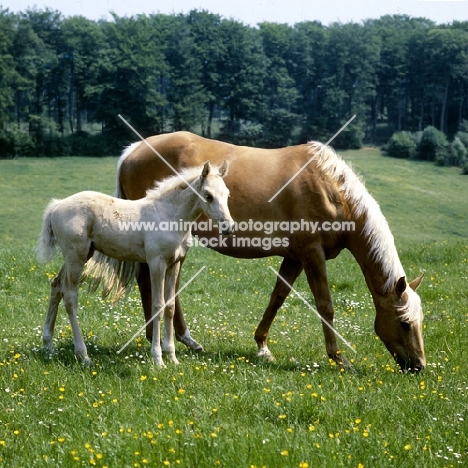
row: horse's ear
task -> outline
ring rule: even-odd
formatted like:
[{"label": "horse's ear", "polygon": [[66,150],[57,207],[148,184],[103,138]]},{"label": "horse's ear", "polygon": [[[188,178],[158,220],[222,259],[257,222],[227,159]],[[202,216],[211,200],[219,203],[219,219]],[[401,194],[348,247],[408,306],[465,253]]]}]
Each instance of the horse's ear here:
[{"label": "horse's ear", "polygon": [[226,176],[228,174],[229,162],[226,160],[224,160],[223,164],[220,166],[219,171],[219,175],[222,177]]},{"label": "horse's ear", "polygon": [[397,282],[395,288],[395,292],[399,298],[400,297],[403,295],[404,291],[405,293],[407,282],[406,284],[406,279],[403,275]]},{"label": "horse's ear", "polygon": [[201,177],[204,178],[205,178],[210,174],[211,170],[211,166],[210,161],[206,161],[203,167]]},{"label": "horse's ear", "polygon": [[423,272],[422,274],[410,282],[409,281],[409,286],[415,291],[417,290],[421,283],[423,279],[425,273]]}]

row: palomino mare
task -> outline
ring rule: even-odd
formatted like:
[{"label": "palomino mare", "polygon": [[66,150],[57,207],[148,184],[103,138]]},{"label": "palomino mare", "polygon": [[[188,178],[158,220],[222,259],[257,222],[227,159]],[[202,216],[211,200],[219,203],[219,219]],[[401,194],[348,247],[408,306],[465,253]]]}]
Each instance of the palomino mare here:
[{"label": "palomino mare", "polygon": [[[182,172],[183,180],[177,175],[161,182],[154,188],[148,190],[146,197],[137,201],[123,200],[96,192],[81,192],[62,200],[52,200],[45,211],[42,232],[38,247],[38,256],[41,261],[50,261],[53,257],[58,243],[64,258],[64,265],[52,282],[49,306],[43,332],[43,342],[46,349],[52,351],[53,332],[59,303],[63,297],[72,329],[76,354],[84,363],[91,364],[76,316],[79,284],[84,265],[95,251],[117,260],[112,266],[118,267],[122,289],[131,284],[131,280],[137,272],[139,263],[145,262],[149,265],[153,300],[151,308],[153,339],[151,349],[156,364],[163,366],[162,351],[168,352],[170,362],[177,363],[173,338],[174,297],[181,258],[184,258],[191,243],[191,224],[203,213],[212,219],[220,221],[225,234],[230,234],[234,224],[227,205],[229,192],[222,178],[227,172],[228,162],[224,163],[219,170],[213,171],[209,162],[202,167],[189,168]],[[162,348],[160,341],[160,315],[163,310],[165,329]],[[162,229],[163,225],[170,228],[172,221],[178,226],[173,230]],[[141,229],[144,223],[154,229]],[[109,261],[100,265],[110,267]]]},{"label": "palomino mare", "polygon": [[[268,249],[258,242],[240,246],[235,237],[214,249],[224,254],[239,258],[257,258],[275,255],[284,257],[279,273],[286,282],[278,278],[262,319],[255,333],[259,356],[272,357],[267,345],[268,332],[278,310],[291,290],[290,286],[304,269],[319,312],[324,320],[333,327],[334,311],[326,272],[326,260],[334,258],[344,249],[348,249],[361,267],[376,308],[375,330],[402,370],[420,371],[426,367],[422,332],[422,312],[420,299],[415,291],[422,279],[422,275],[408,283],[394,244],[394,240],[387,223],[377,203],[351,168],[329,147],[316,142],[308,144],[277,149],[265,149],[237,146],[214,140],[206,139],[188,132],[177,132],[150,137],[144,142],[134,143],[124,151],[119,161],[117,180],[117,196],[130,199],[139,199],[155,181],[171,174],[171,170],[151,148],[152,147],[177,170],[198,165],[209,156],[216,162],[226,159],[231,162],[229,174],[225,180],[231,194],[230,205],[233,216],[238,224],[252,222],[298,222],[302,220],[328,224],[314,231],[301,229],[291,233],[282,231],[277,223],[275,232],[268,234],[251,228],[240,233],[244,239],[287,238],[287,242],[276,243]],[[174,323],[177,338],[194,349],[203,349],[191,337],[184,320],[179,298],[177,296]],[[338,349],[334,332],[322,322],[328,356],[339,364],[350,366]],[[148,320],[151,309],[150,286],[147,268],[141,267],[138,279],[145,315]],[[336,222],[354,222],[355,229],[350,231],[328,229]],[[269,201],[307,161],[311,162],[273,200]],[[194,232],[204,237],[219,235],[215,232]],[[147,327],[147,338],[151,337],[151,329]]]}]

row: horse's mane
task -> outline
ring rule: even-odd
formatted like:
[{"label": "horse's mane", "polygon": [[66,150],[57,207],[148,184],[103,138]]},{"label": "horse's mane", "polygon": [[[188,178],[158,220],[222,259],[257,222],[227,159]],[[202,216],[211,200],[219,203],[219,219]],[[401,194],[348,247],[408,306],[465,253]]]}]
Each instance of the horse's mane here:
[{"label": "horse's mane", "polygon": [[332,148],[319,142],[309,142],[309,152],[313,155],[312,157],[321,171],[337,181],[345,199],[350,203],[352,212],[356,218],[364,217],[365,221],[362,234],[370,245],[370,254],[381,266],[383,273],[387,279],[383,288],[386,293],[390,292],[400,277],[405,276],[405,274],[397,253],[393,237],[386,219],[382,213],[379,205],[366,189],[362,180],[346,162],[336,154]]},{"label": "horse's mane", "polygon": [[191,185],[202,173],[203,165],[198,167],[190,167],[179,171],[177,175],[167,177],[156,183],[154,187],[146,191],[146,197],[153,198],[159,198],[183,189],[187,187],[187,183]]}]

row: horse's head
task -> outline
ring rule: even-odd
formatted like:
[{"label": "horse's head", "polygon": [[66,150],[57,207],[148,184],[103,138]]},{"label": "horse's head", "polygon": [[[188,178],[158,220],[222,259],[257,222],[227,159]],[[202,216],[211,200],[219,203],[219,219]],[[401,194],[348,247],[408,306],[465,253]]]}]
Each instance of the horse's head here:
[{"label": "horse's head", "polygon": [[423,316],[420,299],[416,291],[422,280],[423,275],[408,283],[405,277],[400,278],[389,295],[382,296],[376,305],[377,311],[375,323],[375,331],[392,355],[403,371],[418,372],[425,369],[426,365],[422,332],[422,326]]},{"label": "horse's head", "polygon": [[231,235],[234,230],[234,222],[229,211],[228,204],[229,191],[222,178],[228,174],[228,161],[225,160],[223,164],[215,170],[208,161],[204,164],[200,178],[201,182],[200,189],[200,193],[206,202],[201,204],[202,211],[209,217],[218,222],[221,233],[225,235]]}]

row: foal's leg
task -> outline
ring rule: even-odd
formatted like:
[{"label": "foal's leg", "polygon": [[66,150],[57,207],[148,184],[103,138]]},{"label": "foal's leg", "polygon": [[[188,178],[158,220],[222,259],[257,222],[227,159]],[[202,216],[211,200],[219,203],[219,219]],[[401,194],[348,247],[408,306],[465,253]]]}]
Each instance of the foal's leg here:
[{"label": "foal's leg", "polygon": [[63,296],[62,289],[65,279],[65,268],[63,265],[56,277],[52,280],[50,294],[49,305],[43,329],[42,338],[44,350],[51,353],[53,352],[53,336],[58,310],[59,304]]},{"label": "foal's leg", "polygon": [[278,277],[268,305],[265,311],[262,319],[255,332],[255,338],[258,348],[257,356],[262,357],[268,360],[275,360],[267,345],[267,339],[269,330],[279,308],[281,307],[289,293],[293,284],[303,269],[301,262],[288,258],[284,258],[279,271],[279,274],[285,281]]},{"label": "foal's leg", "polygon": [[341,368],[346,367],[353,368],[352,364],[342,356],[337,344],[334,329],[334,310],[327,276],[325,255],[321,247],[316,247],[308,252],[304,252],[304,269],[307,277],[308,283],[314,296],[318,312],[322,318],[322,326],[325,339],[326,349],[329,358],[336,362]]},{"label": "foal's leg", "polygon": [[[203,351],[203,346],[193,339],[186,324],[179,296],[177,296],[175,300],[174,325],[176,339],[184,344],[190,349],[201,352]],[[146,323],[150,322],[152,311],[152,305],[151,282],[149,268],[146,263],[141,265],[137,279],[141,299]],[[146,328],[146,337],[151,343],[153,334],[153,324],[149,323]],[[179,291],[180,272],[180,268],[177,276],[176,291]]]},{"label": "foal's leg", "polygon": [[168,354],[169,361],[175,364],[179,364],[175,354],[174,334],[173,325],[173,321],[175,305],[174,304],[175,299],[174,297],[176,290],[176,281],[180,268],[180,263],[176,262],[167,269],[165,281],[165,299],[164,322],[164,337],[162,347],[163,351]]},{"label": "foal's leg", "polygon": [[166,263],[159,257],[148,262],[150,271],[151,281],[152,303],[151,317],[152,321],[152,334],[151,353],[153,356],[155,362],[158,366],[165,367],[162,357],[162,350],[160,336],[160,327],[161,315],[164,314],[164,288],[166,269]]},{"label": "foal's leg", "polygon": [[63,289],[63,295],[66,312],[67,312],[72,330],[74,342],[74,351],[76,356],[80,358],[83,363],[88,365],[92,365],[92,362],[88,355],[86,346],[83,340],[76,313],[78,304],[78,289],[83,268],[86,258],[82,261],[66,261],[66,275],[65,286]]}]

